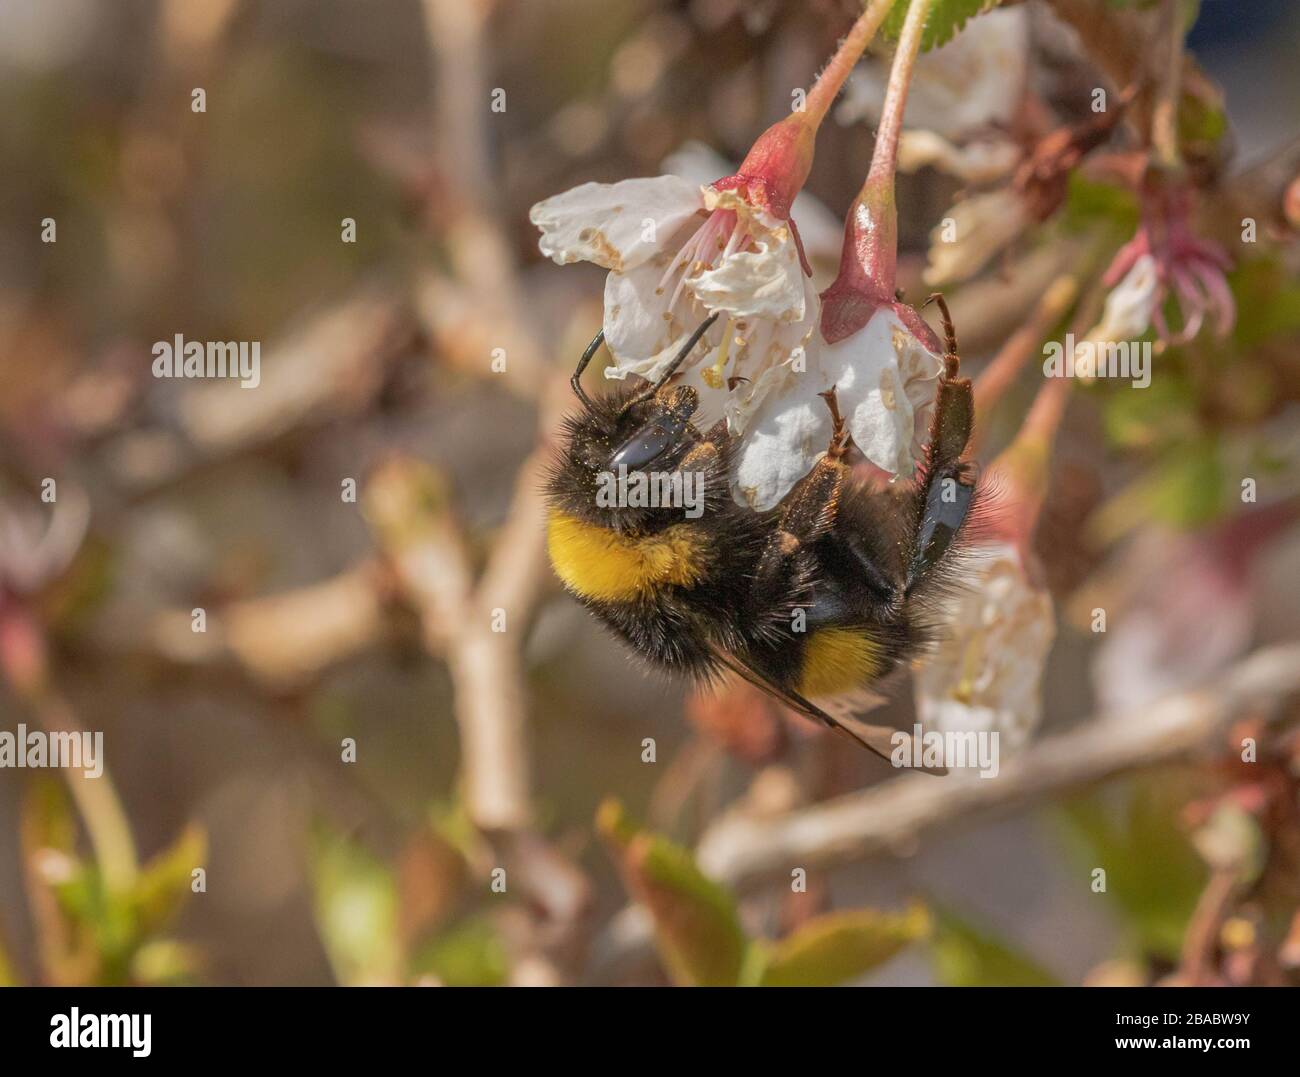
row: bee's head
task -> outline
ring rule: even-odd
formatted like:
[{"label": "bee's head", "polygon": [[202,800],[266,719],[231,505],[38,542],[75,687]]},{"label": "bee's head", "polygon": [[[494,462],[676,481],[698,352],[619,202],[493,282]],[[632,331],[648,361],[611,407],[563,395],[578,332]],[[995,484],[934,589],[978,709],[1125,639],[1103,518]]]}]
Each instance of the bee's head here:
[{"label": "bee's head", "polygon": [[583,399],[583,409],[567,418],[548,489],[552,503],[561,510],[586,521],[621,531],[654,530],[659,516],[664,524],[681,521],[681,509],[642,506],[616,496],[611,501],[610,490],[621,490],[620,479],[631,480],[639,474],[652,478],[672,472],[702,439],[691,420],[699,404],[696,390],[688,386],[664,386],[656,391],[641,379],[630,380],[605,398]]},{"label": "bee's head", "polygon": [[698,406],[697,390],[687,386],[664,387],[654,394],[635,393],[620,405],[612,426],[610,440],[615,445],[606,462],[610,470],[644,471],[652,468],[670,470],[699,438],[691,423],[691,419]]}]

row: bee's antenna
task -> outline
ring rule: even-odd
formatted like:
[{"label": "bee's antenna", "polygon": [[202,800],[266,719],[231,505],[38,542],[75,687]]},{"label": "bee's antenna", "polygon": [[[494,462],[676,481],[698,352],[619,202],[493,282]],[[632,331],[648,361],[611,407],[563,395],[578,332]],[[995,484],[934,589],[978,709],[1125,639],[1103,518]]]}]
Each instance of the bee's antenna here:
[{"label": "bee's antenna", "polygon": [[690,354],[710,327],[716,322],[719,316],[718,312],[714,312],[702,322],[653,386],[652,392],[656,392],[664,386],[676,372],[682,363]]},{"label": "bee's antenna", "polygon": [[939,306],[942,318],[942,323],[945,334],[947,355],[956,358],[958,354],[956,337],[954,325],[947,305],[942,293],[934,292],[925,300],[924,307],[934,301]]},{"label": "bee's antenna", "polygon": [[604,332],[603,328],[595,336],[582,355],[575,371],[570,380],[571,388],[589,413],[593,411],[594,405],[581,386],[580,378],[596,352],[604,342]]},{"label": "bee's antenna", "polygon": [[660,376],[658,380],[630,398],[624,406],[624,411],[636,404],[647,400],[660,390],[667,383],[690,354],[710,327],[715,323],[719,316],[718,312],[714,312],[700,324]]}]

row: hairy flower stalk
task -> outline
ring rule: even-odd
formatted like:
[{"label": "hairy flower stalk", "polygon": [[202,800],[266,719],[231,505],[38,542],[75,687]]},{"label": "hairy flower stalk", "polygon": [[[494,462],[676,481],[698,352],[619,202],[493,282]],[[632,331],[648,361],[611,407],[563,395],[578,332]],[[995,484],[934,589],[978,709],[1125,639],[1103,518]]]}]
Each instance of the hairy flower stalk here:
[{"label": "hairy flower stalk", "polygon": [[[816,134],[842,84],[888,12],[891,0],[871,0],[807,95],[803,107],[773,125],[759,137],[735,173],[702,186],[671,175],[606,184],[588,183],[534,205],[529,217],[541,229],[540,249],[559,265],[584,259],[607,268],[603,324],[606,344],[615,362],[605,376],[620,379],[632,373],[654,379],[697,327],[712,313],[721,315],[683,371],[684,380],[701,390],[701,423],[721,417],[730,391],[744,379],[756,384],[764,371],[795,356],[816,327],[817,299],[791,210],[811,168]],[[744,409],[731,408],[727,418],[743,425]]]},{"label": "hairy flower stalk", "polygon": [[871,0],[806,95],[803,108],[773,125],[757,140],[734,175],[715,181],[711,186],[717,190],[744,190],[752,204],[765,208],[780,219],[789,219],[791,207],[811,168],[816,133],[843,85],[891,7],[891,0]]},{"label": "hairy flower stalk", "polygon": [[894,58],[867,179],[849,211],[838,278],[822,295],[822,334],[828,344],[835,344],[861,329],[878,309],[889,308],[933,351],[940,350],[937,339],[915,310],[896,300],[897,216],[894,191],[899,140],[908,92],[931,0],[912,0]]}]

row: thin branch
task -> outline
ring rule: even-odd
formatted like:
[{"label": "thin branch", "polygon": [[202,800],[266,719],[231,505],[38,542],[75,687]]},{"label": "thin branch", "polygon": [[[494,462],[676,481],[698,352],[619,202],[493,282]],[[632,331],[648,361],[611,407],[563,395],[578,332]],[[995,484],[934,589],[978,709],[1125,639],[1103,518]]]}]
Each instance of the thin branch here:
[{"label": "thin branch", "polygon": [[[918,837],[1046,796],[1053,796],[1135,769],[1178,759],[1222,736],[1235,718],[1249,708],[1274,704],[1300,689],[1300,641],[1261,649],[1206,686],[1167,698],[1138,712],[1087,721],[1079,730],[1045,740],[1004,764],[996,779],[956,773],[942,780],[914,776],[901,777],[874,788],[767,821],[734,815],[721,818],[702,838],[697,854],[702,868],[716,878],[742,888],[788,873],[793,867],[826,868],[912,847]],[[1276,721],[1283,709],[1275,706],[1266,720]]]},{"label": "thin branch", "polygon": [[1151,141],[1156,159],[1163,168],[1173,171],[1181,167],[1181,155],[1178,143],[1177,119],[1181,88],[1184,30],[1181,0],[1164,0],[1159,19],[1159,42],[1165,52],[1164,70],[1160,73],[1152,116]]},{"label": "thin branch", "polygon": [[309,683],[328,668],[381,642],[386,629],[386,601],[392,585],[385,566],[372,556],[328,578],[297,588],[231,602],[212,612],[204,633],[192,632],[191,609],[168,609],[152,616],[142,636],[166,659],[191,666],[236,661],[258,682],[275,690],[293,689]]}]

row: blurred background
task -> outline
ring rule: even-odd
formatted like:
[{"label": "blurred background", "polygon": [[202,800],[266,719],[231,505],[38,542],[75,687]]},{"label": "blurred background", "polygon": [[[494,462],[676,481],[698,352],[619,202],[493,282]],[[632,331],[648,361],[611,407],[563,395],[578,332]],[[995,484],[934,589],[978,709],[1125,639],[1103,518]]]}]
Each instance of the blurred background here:
[{"label": "blurred background", "polygon": [[[1296,462],[1300,292],[1295,245],[1300,89],[1300,10],[1282,0],[1204,0],[1187,46],[1222,99],[1207,107],[1206,230],[1232,249],[1238,320],[1232,338],[1161,350],[1149,391],[1094,385],[1076,391],[1059,438],[1037,544],[1060,623],[1043,678],[1043,719],[1012,794],[885,796],[891,769],[738,687],[704,698],[648,674],[560,591],[544,559],[537,479],[577,356],[600,322],[601,270],[556,267],[538,254],[528,207],[578,183],[678,171],[703,181],[725,174],[819,68],[858,12],[852,0],[169,0],[5,0],[0,5],[0,663],[0,725],[103,731],[106,777],[0,771],[0,980],[23,983],[732,983],[763,938],[788,983],[1295,982],[1300,964],[1300,840],[1294,686],[1210,706],[1203,728],[1133,745],[1086,739],[1103,713],[1142,717],[1205,682],[1226,686],[1246,655],[1300,638]],[[1084,235],[1119,245],[1133,232],[1138,204],[1120,185],[1074,183],[1060,211],[950,295],[967,368],[978,372],[1025,323]],[[1050,126],[1086,119],[1091,88],[1119,84],[1075,33],[1081,21],[1144,16],[1143,4],[1027,2],[1026,88]],[[826,124],[818,144],[804,235],[819,274],[834,269],[841,216],[864,178],[873,143],[869,103]],[[151,377],[152,345],[174,339],[261,341],[259,388]],[[910,297],[922,294],[927,237],[963,184],[931,168],[899,179],[901,277]],[[1027,371],[982,421],[986,457],[1012,439],[1039,382]],[[1059,736],[1079,737],[1076,770],[1033,754]],[[914,706],[906,677],[893,686],[887,717],[908,726]],[[1259,241],[1247,251],[1236,239],[1243,215],[1258,219]],[[814,849],[785,854],[794,819]],[[1239,763],[1242,735],[1258,739],[1258,762]],[[1238,496],[1245,475],[1259,477],[1257,503]]]}]

